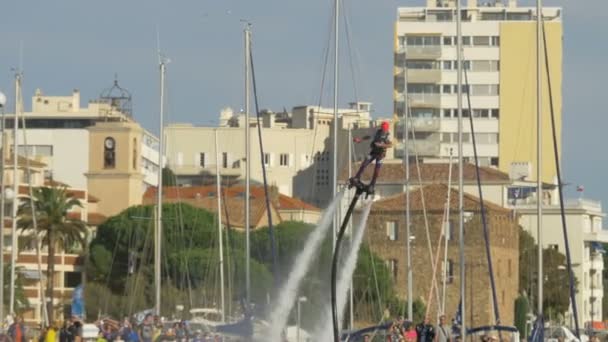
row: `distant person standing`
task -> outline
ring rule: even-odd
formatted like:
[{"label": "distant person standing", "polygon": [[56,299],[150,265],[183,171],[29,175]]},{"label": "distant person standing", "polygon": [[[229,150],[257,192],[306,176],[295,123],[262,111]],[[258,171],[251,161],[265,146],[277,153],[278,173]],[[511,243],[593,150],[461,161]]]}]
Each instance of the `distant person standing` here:
[{"label": "distant person standing", "polygon": [[416,326],[416,330],[418,341],[419,342],[434,342],[435,337],[436,333],[435,334],[435,329],[428,318],[425,318],[423,322]]},{"label": "distant person standing", "polygon": [[446,324],[446,317],[445,315],[441,315],[439,319],[439,324],[437,328],[437,342],[452,342],[452,340],[451,327]]},{"label": "distant person standing", "polygon": [[25,342],[25,328],[24,326],[22,317],[16,317],[13,322],[9,327],[8,333],[12,340],[12,341],[17,342]]},{"label": "distant person standing", "polygon": [[154,322],[152,314],[148,313],[145,317],[145,318],[140,327],[140,329],[139,334],[140,332],[139,340],[143,342],[151,342],[153,341],[154,331]]}]

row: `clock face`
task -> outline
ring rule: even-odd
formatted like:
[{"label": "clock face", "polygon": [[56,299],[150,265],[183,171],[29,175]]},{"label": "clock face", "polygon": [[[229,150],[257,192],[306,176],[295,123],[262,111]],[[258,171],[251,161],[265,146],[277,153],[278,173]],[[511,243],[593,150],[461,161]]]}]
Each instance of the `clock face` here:
[{"label": "clock face", "polygon": [[106,148],[109,149],[114,149],[115,143],[114,139],[110,137],[109,137],[107,138],[106,138],[104,143]]}]

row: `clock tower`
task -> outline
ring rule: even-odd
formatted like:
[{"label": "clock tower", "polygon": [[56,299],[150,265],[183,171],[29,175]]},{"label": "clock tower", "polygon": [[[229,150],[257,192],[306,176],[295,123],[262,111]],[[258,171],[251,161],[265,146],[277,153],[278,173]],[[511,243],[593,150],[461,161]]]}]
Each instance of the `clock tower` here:
[{"label": "clock tower", "polygon": [[88,192],[99,199],[98,211],[107,216],[112,216],[133,205],[141,204],[143,192],[143,181],[144,177],[139,166],[141,158],[141,139],[144,131],[136,122],[124,122],[114,121],[112,122],[99,122],[88,128],[89,134],[89,169],[87,175]]}]

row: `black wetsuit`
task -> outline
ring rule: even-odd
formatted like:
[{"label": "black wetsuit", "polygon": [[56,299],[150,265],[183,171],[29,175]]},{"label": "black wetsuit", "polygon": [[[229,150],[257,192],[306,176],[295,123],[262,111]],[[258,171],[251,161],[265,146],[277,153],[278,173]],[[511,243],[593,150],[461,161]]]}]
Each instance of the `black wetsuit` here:
[{"label": "black wetsuit", "polygon": [[380,168],[382,164],[382,160],[385,156],[386,152],[386,147],[381,147],[376,144],[385,144],[387,145],[391,143],[389,137],[390,133],[379,128],[376,132],[370,145],[371,151],[362,164],[356,175],[354,179],[358,181],[366,167],[373,161],[375,160],[376,163],[373,176],[370,182],[369,186],[373,189],[378,176]]}]

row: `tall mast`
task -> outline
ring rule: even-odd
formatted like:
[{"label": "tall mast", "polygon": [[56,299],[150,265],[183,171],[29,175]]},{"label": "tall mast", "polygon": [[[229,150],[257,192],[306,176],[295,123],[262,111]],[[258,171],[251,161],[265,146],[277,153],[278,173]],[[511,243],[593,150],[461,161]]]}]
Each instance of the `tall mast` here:
[{"label": "tall mast", "polygon": [[155,253],[154,258],[155,262],[154,266],[155,272],[155,313],[160,316],[161,304],[161,254],[162,232],[162,196],[163,188],[162,171],[163,167],[164,141],[164,112],[165,80],[166,66],[165,61],[162,56],[159,55],[160,69],[160,104],[159,133],[160,137],[158,165],[159,165],[157,194],[155,236],[156,236]]},{"label": "tall mast", "polygon": [[251,169],[250,146],[250,85],[250,38],[251,32],[249,23],[247,23],[244,31],[245,47],[245,128],[245,152],[246,156],[245,185],[245,223],[246,237],[245,247],[246,263],[245,261],[246,303],[248,308],[250,304],[250,199],[250,173]]},{"label": "tall mast", "polygon": [[405,171],[405,183],[406,205],[405,216],[406,236],[407,288],[407,319],[413,322],[413,277],[411,259],[411,244],[410,235],[411,237],[410,224],[411,220],[410,213],[410,180],[409,147],[408,125],[409,115],[409,107],[407,87],[407,55],[404,41],[403,66],[403,70],[404,88],[403,92],[404,100],[404,109],[402,117],[403,129],[404,160],[403,160]]},{"label": "tall mast", "polygon": [[543,312],[543,259],[542,250],[543,246],[542,241],[542,204],[543,200],[542,185],[542,88],[541,79],[542,73],[541,69],[542,39],[542,0],[536,0],[537,10],[537,19],[536,23],[537,39],[536,63],[537,73],[536,83],[537,101],[537,162],[536,160],[537,168],[537,223],[538,269],[538,287],[537,310],[537,315],[542,316]]},{"label": "tall mast", "polygon": [[218,143],[218,130],[216,127],[215,132],[215,141],[216,163],[216,187],[217,207],[218,227],[219,249],[220,282],[220,292],[221,300],[220,298],[221,308],[221,321],[225,323],[225,308],[224,279],[223,245],[222,223],[221,214],[222,216],[221,207],[221,202],[220,161],[220,155]]},{"label": "tall mast", "polygon": [[[4,285],[5,281],[4,276],[4,241],[5,201],[5,180],[4,176],[5,164],[5,159],[7,148],[7,142],[5,128],[5,116],[6,96],[0,92],[0,96],[1,126],[2,152],[0,158],[0,289],[4,289]],[[0,319],[3,319],[4,315],[4,291],[0,291]],[[1,326],[0,330],[3,330]]]},{"label": "tall mast", "polygon": [[10,293],[9,310],[12,315],[15,311],[15,286],[16,276],[15,272],[17,260],[17,251],[18,247],[17,238],[17,229],[16,225],[17,221],[18,199],[18,141],[17,137],[18,129],[18,119],[22,110],[21,97],[21,74],[19,71],[15,76],[15,112],[13,132],[13,188],[12,211],[11,244],[11,261],[10,284]]},{"label": "tall mast", "polygon": [[[338,177],[337,173],[338,165],[338,92],[339,70],[339,0],[335,0],[335,7],[334,28],[335,34],[334,55],[334,81],[333,90],[334,94],[333,103],[333,157],[332,177],[332,199],[337,195],[337,183]],[[335,241],[338,228],[338,216],[335,212],[334,215],[333,236],[332,241],[334,241],[334,248],[335,246]]]},{"label": "tall mast", "polygon": [[463,131],[462,104],[462,43],[461,0],[457,0],[456,12],[457,34],[457,91],[458,125],[458,151],[459,173],[459,182],[458,180],[459,194],[458,206],[459,214],[459,246],[460,280],[461,319],[461,340],[466,342],[466,332],[465,323],[466,319],[465,280],[464,227],[463,169]]}]

